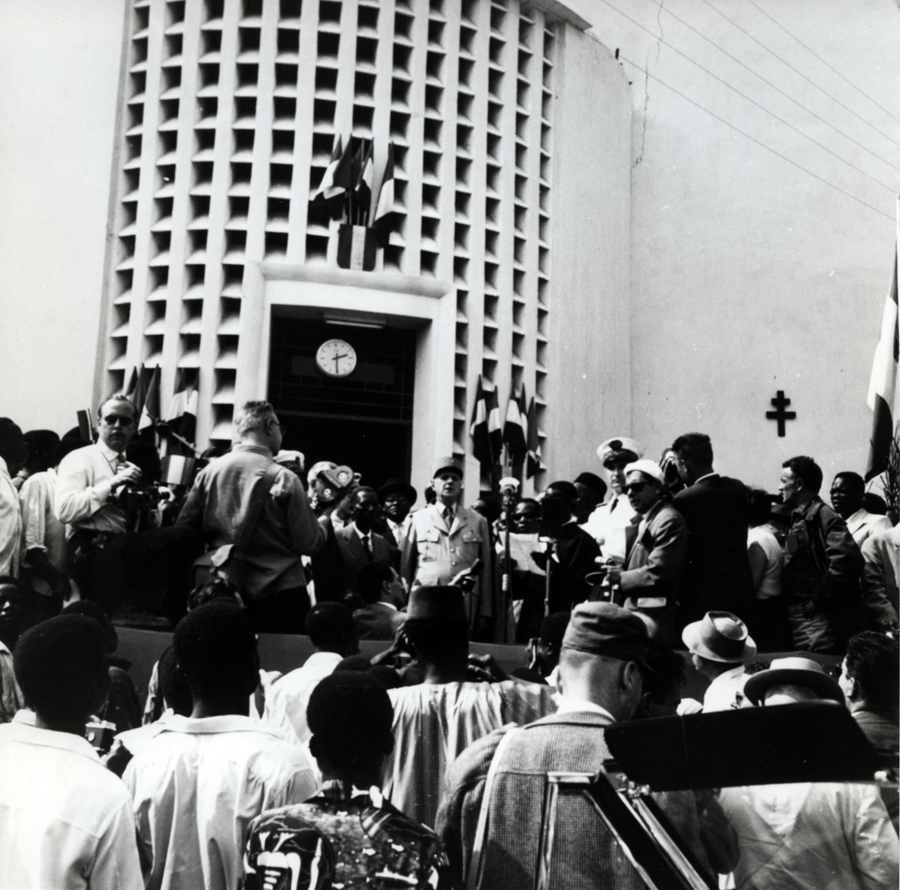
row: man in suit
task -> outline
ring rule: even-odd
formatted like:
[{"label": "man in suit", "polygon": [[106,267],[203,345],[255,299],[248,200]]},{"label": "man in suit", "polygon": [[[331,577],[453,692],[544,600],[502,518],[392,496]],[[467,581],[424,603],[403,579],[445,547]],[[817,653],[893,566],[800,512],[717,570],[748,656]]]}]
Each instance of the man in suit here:
[{"label": "man in suit", "polygon": [[412,589],[417,586],[445,586],[453,583],[459,574],[468,570],[477,559],[483,560],[483,567],[471,593],[467,594],[467,610],[471,624],[481,637],[486,634],[493,614],[493,578],[489,531],[486,519],[474,511],[465,509],[459,502],[464,477],[463,464],[453,456],[436,461],[432,483],[437,499],[436,503],[409,515],[400,544],[401,554],[401,575]]},{"label": "man in suit", "polygon": [[830,491],[830,497],[833,508],[844,520],[851,535],[860,548],[873,533],[892,529],[892,522],[885,516],[868,512],[863,506],[863,500],[865,493],[865,482],[859,474],[851,471],[845,471],[835,474]]},{"label": "man in suit", "polygon": [[897,583],[900,578],[900,526],[872,534],[862,545],[862,554],[864,559],[863,576],[863,594],[867,618],[870,624],[877,627],[889,627],[897,623],[900,610],[900,588]]},{"label": "man in suit", "polygon": [[387,541],[394,547],[398,546],[402,533],[403,524],[417,498],[416,488],[399,478],[390,478],[379,488],[377,493],[382,506],[382,514],[383,528],[381,532]]},{"label": "man in suit", "polygon": [[626,491],[631,505],[639,518],[627,531],[627,556],[624,568],[610,565],[607,572],[610,583],[619,585],[625,608],[643,613],[652,619],[653,635],[665,641],[688,547],[689,535],[685,521],[681,514],[663,500],[664,476],[662,469],[653,461],[642,459],[626,466]]},{"label": "man in suit", "polygon": [[[502,728],[476,741],[459,756],[448,771],[437,826],[461,885],[468,877],[488,772],[497,756],[482,847],[481,880],[470,885],[498,890],[517,890],[534,885],[547,772],[594,772],[611,756],[604,740],[604,726],[632,718],[641,699],[649,640],[641,617],[612,603],[592,602],[576,606],[563,638],[559,669],[562,692],[557,713],[520,728]],[[614,887],[624,890],[644,890],[644,883],[590,803],[579,794],[559,799],[551,873],[551,888]],[[704,868],[708,863],[700,839],[699,817],[692,792],[654,795],[674,829]]]},{"label": "man in suit", "polygon": [[675,631],[678,635],[688,623],[699,620],[709,611],[727,611],[746,618],[754,593],[747,548],[749,521],[749,490],[739,480],[721,476],[713,470],[713,451],[709,437],[701,433],[689,433],[679,437],[672,445],[676,468],[686,487],[674,497],[673,505],[684,517],[689,533],[688,550],[675,613]]},{"label": "man in suit", "polygon": [[340,550],[345,591],[358,592],[357,576],[363,567],[374,560],[391,560],[391,547],[384,538],[372,529],[379,507],[378,495],[371,487],[360,486],[351,494],[351,521],[343,527],[335,530],[335,536]]}]

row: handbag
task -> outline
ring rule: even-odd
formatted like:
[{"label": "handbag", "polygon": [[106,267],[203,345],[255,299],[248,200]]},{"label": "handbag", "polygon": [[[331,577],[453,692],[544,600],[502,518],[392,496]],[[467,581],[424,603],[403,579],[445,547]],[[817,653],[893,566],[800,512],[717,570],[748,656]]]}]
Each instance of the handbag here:
[{"label": "handbag", "polygon": [[232,584],[241,590],[245,558],[265,502],[279,472],[280,466],[273,462],[255,484],[251,497],[247,513],[236,542],[208,551],[194,561],[191,570],[191,596],[219,576]]}]

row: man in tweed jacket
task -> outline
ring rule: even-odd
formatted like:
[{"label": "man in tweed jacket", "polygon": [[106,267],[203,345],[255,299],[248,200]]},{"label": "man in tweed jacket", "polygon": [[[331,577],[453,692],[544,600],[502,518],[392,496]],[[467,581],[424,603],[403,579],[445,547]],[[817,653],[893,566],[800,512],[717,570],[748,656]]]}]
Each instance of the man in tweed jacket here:
[{"label": "man in tweed jacket", "polygon": [[[517,890],[533,886],[540,833],[545,774],[550,771],[595,772],[610,755],[604,739],[604,726],[632,717],[640,701],[648,639],[643,621],[635,614],[610,603],[585,603],[575,608],[564,638],[559,670],[563,694],[559,712],[520,729],[500,729],[472,744],[450,767],[437,825],[458,878],[467,878],[487,773],[501,739],[507,730],[515,733],[502,754],[491,796],[483,855],[482,888]],[[560,799],[551,876],[551,888],[614,887],[618,890],[643,890],[644,882],[584,797]],[[709,867],[700,839],[699,818],[694,796],[688,792],[658,795],[656,799],[701,867]]]}]

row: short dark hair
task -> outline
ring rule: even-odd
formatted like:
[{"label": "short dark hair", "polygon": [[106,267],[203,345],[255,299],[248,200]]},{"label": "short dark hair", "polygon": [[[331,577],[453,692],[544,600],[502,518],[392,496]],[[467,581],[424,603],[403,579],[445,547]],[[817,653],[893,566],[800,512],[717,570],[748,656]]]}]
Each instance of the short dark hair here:
[{"label": "short dark hair", "polygon": [[457,652],[468,651],[468,621],[439,618],[419,618],[407,620],[404,625],[405,632],[416,653],[417,658],[430,662],[442,660]]},{"label": "short dark hair", "polygon": [[60,441],[59,435],[55,431],[49,430],[41,429],[39,430],[32,430],[25,432],[23,436],[28,445],[31,456],[40,453],[45,455],[48,459],[52,459],[54,450]]},{"label": "short dark hair", "polygon": [[342,604],[335,602],[321,602],[312,607],[307,615],[305,622],[306,633],[316,648],[321,650],[337,652],[341,651],[348,638],[355,634],[355,627],[351,612]]},{"label": "short dark hair", "polygon": [[866,492],[863,496],[863,508],[868,512],[877,515],[886,515],[887,511],[887,505],[884,499],[873,492]]},{"label": "short dark hair", "polygon": [[782,467],[787,468],[802,482],[805,488],[814,494],[818,494],[821,488],[823,477],[822,469],[815,463],[814,459],[808,456],[800,455],[789,459],[783,462]]},{"label": "short dark hair", "polygon": [[177,714],[184,716],[190,716],[193,708],[193,701],[190,686],[181,669],[174,648],[169,645],[160,656],[157,669],[158,688],[162,695],[166,705],[171,708]]},{"label": "short dark hair", "polygon": [[378,499],[379,501],[377,492],[375,489],[369,486],[358,486],[352,490],[351,504],[355,506],[359,499],[359,496],[364,493],[368,493],[374,495],[377,501]]},{"label": "short dark hair", "polygon": [[556,495],[564,498],[574,504],[578,498],[578,492],[573,483],[565,480],[554,482],[547,486],[546,492],[552,492]]},{"label": "short dark hair", "polygon": [[74,721],[85,719],[96,705],[96,696],[109,682],[107,657],[104,651],[103,632],[97,622],[83,615],[68,614],[54,617],[38,624],[23,633],[16,646],[14,656],[14,673],[25,698],[26,704],[53,728]]},{"label": "short dark hair", "polygon": [[871,631],[865,631],[852,636],[847,645],[846,664],[848,675],[856,681],[859,686],[862,699],[869,704],[896,709],[900,690],[900,652],[897,641],[890,638],[883,634]]},{"label": "short dark hair", "polygon": [[384,756],[392,750],[393,708],[385,686],[365,672],[343,671],[326,676],[317,684],[310,697],[307,708],[307,722],[317,749],[326,755],[333,765],[339,768],[347,768],[375,756]]},{"label": "short dark hair", "polygon": [[865,483],[862,476],[855,472],[851,471],[842,471],[835,474],[833,482],[835,482],[839,479],[843,479],[847,482],[852,494],[862,496],[865,492]]},{"label": "short dark hair", "polygon": [[216,600],[192,610],[179,622],[174,631],[173,644],[179,664],[195,696],[204,699],[215,699],[245,689],[249,696],[258,685],[258,660],[256,636],[248,618],[236,603],[226,600]]},{"label": "short dark hair", "polygon": [[383,584],[393,579],[393,568],[390,562],[386,560],[376,560],[364,565],[360,570],[357,576],[357,586],[359,594],[366,604],[375,604],[381,599]]},{"label": "short dark hair", "polygon": [[116,630],[106,614],[97,603],[91,600],[82,599],[71,603],[62,610],[61,614],[75,614],[82,615],[96,621],[103,631],[104,650],[107,655],[114,653],[117,649],[118,639]]},{"label": "short dark hair", "polygon": [[98,406],[98,420],[99,420],[103,407],[110,402],[114,402],[125,403],[129,405],[132,411],[132,416],[135,421],[138,419],[138,412],[135,403],[126,395],[122,393],[115,393],[102,400]]},{"label": "short dark hair", "polygon": [[749,523],[751,527],[754,527],[766,524],[769,520],[772,501],[772,496],[766,491],[759,489],[751,489],[749,495]]},{"label": "short dark hair", "polygon": [[0,456],[8,463],[16,461],[27,456],[27,445],[20,427],[9,418],[0,417]]},{"label": "short dark hair", "polygon": [[692,432],[680,436],[673,442],[671,449],[682,461],[693,465],[711,465],[713,461],[713,451],[710,438],[707,434]]},{"label": "short dark hair", "polygon": [[582,472],[575,478],[574,483],[576,486],[579,484],[583,485],[592,491],[599,503],[606,495],[608,488],[607,484],[596,474],[589,472]]}]

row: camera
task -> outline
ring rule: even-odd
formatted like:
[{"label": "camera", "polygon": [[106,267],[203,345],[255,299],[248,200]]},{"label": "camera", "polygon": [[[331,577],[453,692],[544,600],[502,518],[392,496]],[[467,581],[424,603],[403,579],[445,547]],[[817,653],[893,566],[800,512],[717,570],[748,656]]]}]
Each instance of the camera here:
[{"label": "camera", "polygon": [[108,753],[112,745],[114,737],[116,733],[116,725],[111,722],[99,719],[90,721],[86,725],[85,737],[90,744],[96,749],[99,754],[104,754]]}]

